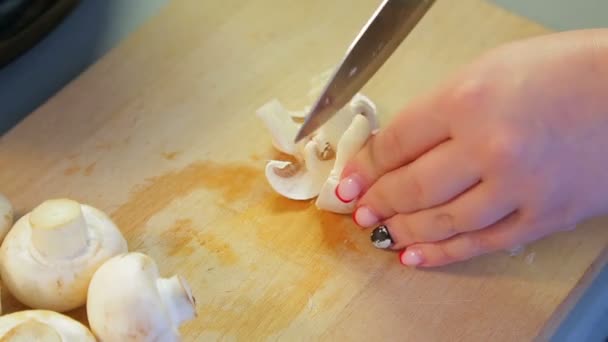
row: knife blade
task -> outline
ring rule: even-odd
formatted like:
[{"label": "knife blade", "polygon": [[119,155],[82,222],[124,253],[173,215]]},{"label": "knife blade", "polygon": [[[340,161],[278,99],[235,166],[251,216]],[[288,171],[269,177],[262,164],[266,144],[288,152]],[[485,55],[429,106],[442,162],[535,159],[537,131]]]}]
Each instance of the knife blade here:
[{"label": "knife blade", "polygon": [[343,59],[309,113],[306,117],[295,138],[296,143],[314,132],[330,119],[337,111],[348,103],[352,98],[378,70],[413,29],[435,1],[431,0],[384,0],[361,30],[349,47]]}]

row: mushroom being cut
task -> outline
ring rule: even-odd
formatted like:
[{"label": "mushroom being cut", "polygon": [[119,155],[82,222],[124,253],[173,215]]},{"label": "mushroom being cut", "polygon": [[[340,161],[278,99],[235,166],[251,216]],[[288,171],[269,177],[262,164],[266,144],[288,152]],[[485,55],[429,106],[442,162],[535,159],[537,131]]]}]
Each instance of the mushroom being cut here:
[{"label": "mushroom being cut", "polygon": [[289,155],[292,160],[270,160],[266,165],[265,174],[268,182],[274,191],[287,198],[295,200],[310,200],[316,198],[316,205],[319,209],[340,213],[351,213],[354,209],[354,205],[341,203],[331,188],[336,186],[346,162],[360,150],[368,139],[378,128],[377,110],[373,102],[362,94],[356,94],[348,104],[342,108],[328,121],[312,135],[298,143],[293,142],[301,124],[301,112],[291,112],[286,109],[276,100],[272,100],[260,108],[256,113],[266,127],[272,137],[273,146],[282,153]]},{"label": "mushroom being cut", "polygon": [[0,341],[13,342],[27,342],[31,341],[50,342],[95,342],[96,340],[91,331],[79,322],[65,315],[51,311],[43,310],[25,310],[5,315],[0,317]]},{"label": "mushroom being cut", "polygon": [[17,300],[33,309],[43,309],[62,312],[76,308],[85,304],[88,285],[93,274],[102,263],[111,257],[127,251],[127,243],[119,230],[107,215],[94,207],[68,199],[51,199],[43,202],[18,220],[7,235],[0,249],[0,273],[4,286]]},{"label": "mushroom being cut", "polygon": [[195,300],[187,283],[183,278],[177,275],[166,278],[161,277],[155,261],[148,255],[136,252],[131,252],[123,255],[116,256],[105,262],[95,273],[89,287],[87,303],[87,316],[91,329],[98,339],[102,341],[156,341],[171,342],[180,340],[179,328],[181,324],[195,317]]},{"label": "mushroom being cut", "polygon": [[0,243],[1,243],[10,229],[13,223],[14,216],[12,204],[10,202],[3,194],[0,194]]}]

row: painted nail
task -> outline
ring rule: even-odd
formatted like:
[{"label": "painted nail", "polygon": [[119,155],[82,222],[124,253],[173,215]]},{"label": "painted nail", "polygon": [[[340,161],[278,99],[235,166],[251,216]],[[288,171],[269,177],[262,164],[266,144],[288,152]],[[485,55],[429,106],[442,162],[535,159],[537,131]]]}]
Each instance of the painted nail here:
[{"label": "painted nail", "polygon": [[381,225],[373,230],[371,234],[370,238],[375,247],[381,249],[386,249],[392,246],[394,242],[389,232],[387,227],[385,225]]},{"label": "painted nail", "polygon": [[344,203],[348,203],[352,201],[358,197],[361,191],[361,187],[354,177],[351,176],[346,178],[342,179],[336,188],[335,192],[337,197]]},{"label": "painted nail", "polygon": [[370,227],[378,223],[378,219],[376,215],[369,209],[364,206],[356,209],[353,215],[354,220],[356,224],[360,226],[365,228]]},{"label": "painted nail", "polygon": [[416,266],[420,265],[423,261],[422,253],[419,249],[415,248],[408,248],[410,249],[403,250],[400,255],[399,257],[402,264],[408,266]]}]

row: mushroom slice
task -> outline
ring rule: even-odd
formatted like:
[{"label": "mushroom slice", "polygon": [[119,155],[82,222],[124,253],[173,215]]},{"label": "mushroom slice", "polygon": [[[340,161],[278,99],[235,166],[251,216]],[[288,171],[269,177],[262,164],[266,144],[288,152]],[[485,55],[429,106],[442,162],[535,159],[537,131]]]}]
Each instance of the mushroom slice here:
[{"label": "mushroom slice", "polygon": [[22,303],[34,309],[43,309],[62,312],[76,308],[85,304],[88,285],[93,273],[103,262],[113,256],[127,251],[127,243],[120,231],[106,214],[95,208],[69,199],[52,199],[43,202],[29,213],[20,218],[9,232],[0,248],[0,275],[5,288]]},{"label": "mushroom slice", "polygon": [[377,111],[373,102],[368,98],[361,94],[356,94],[351,101],[322,126],[314,136],[312,139],[316,141],[319,146],[329,145],[336,149],[339,141],[345,132],[352,123],[353,119],[356,115],[362,115],[366,117],[370,124],[372,131],[376,131],[379,125],[377,117]]},{"label": "mushroom slice", "polygon": [[96,341],[90,330],[79,322],[67,316],[52,311],[40,310],[26,310],[13,313],[0,317],[0,341],[15,342],[27,342],[31,341],[52,342],[66,342],[73,341],[92,342]]},{"label": "mushroom slice", "polygon": [[316,206],[320,209],[337,213],[345,214],[350,213],[354,210],[355,202],[344,203],[336,197],[335,190],[340,180],[340,177],[347,161],[354,157],[357,152],[362,148],[372,133],[372,127],[366,116],[362,115],[358,115],[353,119],[352,123],[340,139],[337,149],[335,162],[329,176],[323,185],[316,201]]},{"label": "mushroom slice", "polygon": [[274,99],[261,107],[256,111],[256,115],[260,118],[270,133],[272,137],[273,144],[276,149],[284,153],[291,155],[295,155],[298,153],[297,149],[297,145],[294,141],[294,137],[295,137],[299,128],[300,124],[293,120],[289,111],[283,107],[281,103],[278,100]]},{"label": "mushroom slice", "polygon": [[100,341],[161,341],[165,342],[180,341],[179,327],[183,323],[196,317],[195,300],[187,283],[182,277],[174,275],[168,278],[160,277],[156,263],[150,256],[136,252],[132,252],[113,257],[105,262],[95,273],[90,283],[86,308],[88,320],[92,331]]},{"label": "mushroom slice", "polygon": [[13,208],[10,202],[4,195],[0,194],[0,244],[3,240],[10,229],[13,223],[14,215]]},{"label": "mushroom slice", "polygon": [[317,146],[316,142],[309,140],[304,149],[304,165],[299,161],[294,162],[273,160],[269,161],[266,166],[266,178],[274,191],[287,198],[295,200],[308,200],[316,197],[319,193],[330,171],[333,164],[333,160],[323,160],[323,154]]}]

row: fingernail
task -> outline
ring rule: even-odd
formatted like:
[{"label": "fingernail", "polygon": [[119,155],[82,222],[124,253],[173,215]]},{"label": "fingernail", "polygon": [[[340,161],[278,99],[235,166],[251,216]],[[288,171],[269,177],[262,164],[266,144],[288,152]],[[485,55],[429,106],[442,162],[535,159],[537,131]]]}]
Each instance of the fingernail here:
[{"label": "fingernail", "polygon": [[370,238],[375,247],[381,249],[386,249],[392,246],[394,242],[387,227],[385,225],[381,225],[373,230],[371,234]]},{"label": "fingernail", "polygon": [[376,224],[377,224],[378,220],[377,216],[369,209],[365,206],[357,208],[353,215],[354,220],[356,224],[362,227],[370,227]]},{"label": "fingernail", "polygon": [[409,248],[401,252],[399,257],[402,264],[408,266],[417,266],[419,265],[423,262],[422,251],[416,248]]},{"label": "fingernail", "polygon": [[361,187],[359,183],[355,179],[353,176],[349,176],[349,177],[342,179],[336,188],[335,192],[337,197],[344,203],[348,203],[352,201],[358,197],[361,191]]}]

